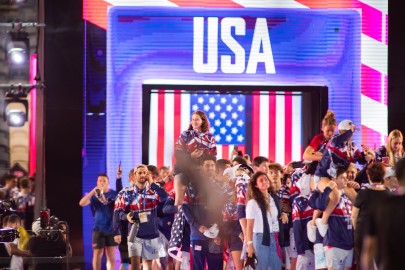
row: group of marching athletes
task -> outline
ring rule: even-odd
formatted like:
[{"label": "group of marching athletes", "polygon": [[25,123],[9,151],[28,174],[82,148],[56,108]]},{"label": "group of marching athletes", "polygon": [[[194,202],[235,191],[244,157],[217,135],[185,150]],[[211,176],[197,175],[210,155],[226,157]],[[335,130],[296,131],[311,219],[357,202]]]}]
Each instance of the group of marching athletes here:
[{"label": "group of marching athletes", "polygon": [[179,136],[175,148],[176,163],[172,171],[169,167],[156,168],[152,165],[138,165],[128,173],[129,186],[122,187],[122,169],[118,166],[116,185],[117,192],[109,188],[109,178],[103,174],[98,175],[96,187],[82,198],[81,205],[91,205],[94,214],[93,247],[93,269],[101,269],[101,259],[105,249],[107,260],[107,269],[115,269],[115,251],[118,244],[121,257],[121,269],[190,269],[197,270],[248,269],[328,269],[376,269],[382,265],[388,265],[383,252],[378,248],[385,240],[378,237],[381,218],[375,216],[374,211],[392,197],[404,194],[405,167],[402,132],[394,129],[388,136],[386,145],[376,149],[363,145],[359,149],[352,140],[356,128],[352,121],[344,120],[337,124],[333,111],[328,111],[322,121],[321,128],[322,132],[314,137],[304,152],[300,167],[295,161],[283,166],[262,156],[255,157],[251,160],[236,150],[231,160],[216,159],[216,143],[213,135],[209,133],[209,122],[204,112],[195,110],[192,115],[190,126]]}]

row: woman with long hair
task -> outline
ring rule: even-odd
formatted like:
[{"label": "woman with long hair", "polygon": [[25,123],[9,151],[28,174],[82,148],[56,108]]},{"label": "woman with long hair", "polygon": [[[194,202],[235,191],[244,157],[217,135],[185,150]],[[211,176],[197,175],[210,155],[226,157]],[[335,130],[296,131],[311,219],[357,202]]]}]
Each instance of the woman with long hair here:
[{"label": "woman with long hair", "polygon": [[256,269],[260,270],[265,269],[280,270],[282,266],[280,245],[283,241],[283,234],[280,234],[281,222],[281,212],[279,199],[274,192],[274,188],[267,174],[260,172],[256,172],[252,177],[248,185],[248,195],[247,193],[248,202],[246,208],[246,217],[247,221],[246,238],[248,257],[252,258],[254,253],[257,259],[257,264]]},{"label": "woman with long hair", "polygon": [[187,183],[192,177],[196,170],[196,165],[199,165],[200,159],[205,155],[212,155],[216,156],[217,153],[216,148],[216,143],[213,135],[209,133],[210,124],[207,116],[203,111],[197,110],[192,113],[190,125],[187,130],[183,131],[180,135],[175,146],[175,151],[176,163],[174,167],[174,185],[176,196],[175,201],[175,205],[178,206],[182,204],[184,198],[185,188]]},{"label": "woman with long hair", "polygon": [[404,158],[405,154],[403,148],[403,136],[400,130],[396,129],[390,132],[388,137],[387,138],[386,144],[385,146],[381,146],[376,152],[376,161],[381,162],[391,167],[395,166],[398,160]]}]

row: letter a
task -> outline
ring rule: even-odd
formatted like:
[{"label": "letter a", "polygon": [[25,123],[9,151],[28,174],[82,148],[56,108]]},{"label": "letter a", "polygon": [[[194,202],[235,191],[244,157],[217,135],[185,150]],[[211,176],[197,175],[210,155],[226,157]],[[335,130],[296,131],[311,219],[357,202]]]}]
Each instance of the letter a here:
[{"label": "letter a", "polygon": [[[252,44],[250,52],[250,55],[247,67],[246,73],[255,74],[257,69],[257,64],[260,62],[264,62],[267,75],[268,74],[276,74],[274,63],[273,55],[271,46],[270,41],[269,30],[268,32],[267,22],[266,18],[257,18],[253,36]],[[263,51],[261,54],[260,49],[262,45]]]}]

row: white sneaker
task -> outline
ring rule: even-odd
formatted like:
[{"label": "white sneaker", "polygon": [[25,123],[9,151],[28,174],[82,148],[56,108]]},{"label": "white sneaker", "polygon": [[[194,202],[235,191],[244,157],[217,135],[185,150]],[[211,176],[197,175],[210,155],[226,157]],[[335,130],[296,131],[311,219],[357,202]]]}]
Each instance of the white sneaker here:
[{"label": "white sneaker", "polygon": [[309,241],[313,243],[315,243],[316,239],[316,226],[312,226],[311,221],[307,223],[307,236]]},{"label": "white sneaker", "polygon": [[322,223],[322,219],[321,218],[317,218],[315,222],[319,232],[322,237],[325,237],[326,233],[328,229],[328,224],[326,224]]}]

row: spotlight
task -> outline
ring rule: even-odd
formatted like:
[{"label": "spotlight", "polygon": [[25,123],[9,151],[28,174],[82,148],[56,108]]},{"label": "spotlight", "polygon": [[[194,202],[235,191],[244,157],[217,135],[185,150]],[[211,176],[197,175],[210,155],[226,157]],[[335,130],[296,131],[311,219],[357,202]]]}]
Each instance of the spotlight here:
[{"label": "spotlight", "polygon": [[24,125],[27,120],[27,116],[25,112],[15,109],[13,109],[8,111],[6,116],[7,118],[7,122],[8,126],[15,127],[19,127],[24,126]]},{"label": "spotlight", "polygon": [[20,48],[13,48],[8,51],[8,57],[9,61],[11,64],[20,65],[25,63],[26,61],[26,52],[24,49]]},{"label": "spotlight", "polygon": [[9,71],[11,73],[21,73],[28,74],[29,68],[29,43],[28,34],[23,31],[14,31],[8,33],[6,40],[5,52],[8,63]]},{"label": "spotlight", "polygon": [[3,111],[3,118],[6,123],[10,126],[15,127],[19,127],[23,126],[28,119],[28,100],[26,99],[29,92],[31,86],[21,85],[16,86],[12,85],[4,92],[5,97]]},{"label": "spotlight", "polygon": [[4,121],[10,126],[19,127],[23,126],[28,120],[28,109],[29,107],[27,97],[31,89],[44,89],[45,87],[44,82],[39,82],[35,85],[27,84],[20,84],[16,85],[12,84],[0,84],[0,90],[4,92],[4,96],[3,117]]},{"label": "spotlight", "polygon": [[5,104],[3,110],[3,118],[7,125],[13,127],[19,127],[24,126],[28,119],[28,101],[25,99],[21,99],[17,98],[15,99],[5,99]]}]

